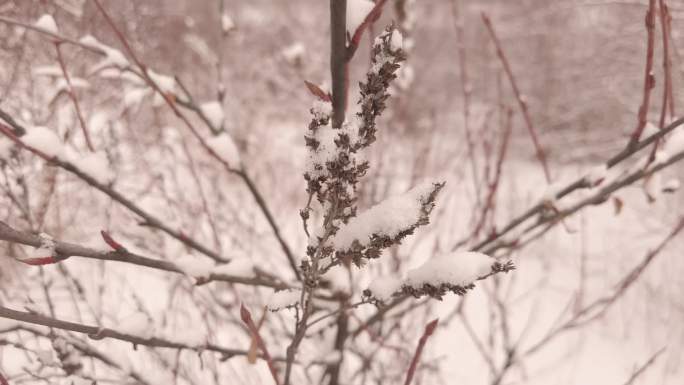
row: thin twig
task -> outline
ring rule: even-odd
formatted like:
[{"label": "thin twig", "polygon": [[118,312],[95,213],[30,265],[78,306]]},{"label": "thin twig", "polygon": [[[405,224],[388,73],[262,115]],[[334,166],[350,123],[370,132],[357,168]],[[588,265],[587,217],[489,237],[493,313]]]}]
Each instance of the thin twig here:
[{"label": "thin twig", "polygon": [[72,100],[85,140],[86,144],[88,148],[91,152],[95,152],[95,150],[91,140],[79,103],[69,75],[65,64],[61,50],[61,42],[57,41],[54,43],[56,51],[59,64],[66,82],[68,88],[67,92]]},{"label": "thin twig", "polygon": [[641,375],[653,364],[654,364],[657,359],[662,353],[666,351],[666,347],[663,347],[655,353],[642,365],[636,370],[624,384],[625,385],[633,385],[637,378]]},{"label": "thin twig", "polygon": [[650,99],[651,90],[655,87],[655,77],[653,73],[654,52],[655,38],[655,0],[649,0],[649,7],[646,13],[645,20],[645,24],[647,32],[647,48],[642,101],[638,111],[638,119],[637,126],[631,136],[627,147],[632,147],[637,144],[646,125]]},{"label": "thin twig", "polygon": [[276,385],[280,384],[277,371],[275,367],[274,363],[262,338],[259,333],[258,329],[252,319],[251,314],[247,308],[245,308],[244,304],[241,304],[240,313],[242,321],[246,324],[251,333],[252,337],[257,343],[263,354],[273,378]]},{"label": "thin twig", "polygon": [[[70,243],[54,240],[57,260],[64,260],[70,257],[79,257],[97,260],[122,262],[168,272],[184,274],[183,270],[173,263],[169,261],[145,257],[131,252],[122,247],[116,248],[112,251],[102,251]],[[290,287],[288,285],[268,279],[257,277],[253,278],[220,274],[212,274],[200,281],[204,284],[213,281],[268,287],[280,290]],[[40,248],[42,241],[39,236],[26,232],[18,231],[0,220],[0,240]]]},{"label": "thin twig", "polygon": [[520,91],[509,63],[504,53],[500,42],[495,32],[491,21],[484,11],[481,15],[483,21],[495,45],[497,54],[502,64],[519,105],[530,136],[536,151],[537,158],[542,166],[547,183],[551,183],[551,178],[547,162],[546,156],[538,139],[537,134],[533,126],[527,103]]},{"label": "thin twig", "polygon": [[426,325],[425,330],[423,334],[420,339],[414,355],[408,370],[404,385],[410,385],[415,373],[421,355],[428,338],[432,335],[438,324],[438,319],[435,319]]},{"label": "thin twig", "polygon": [[46,326],[52,328],[86,334],[92,339],[97,340],[108,338],[129,342],[136,345],[161,348],[165,348],[189,350],[196,350],[200,349],[219,353],[229,357],[237,355],[246,355],[247,351],[243,350],[227,348],[207,343],[199,346],[194,346],[157,337],[145,338],[130,334],[119,332],[113,329],[97,327],[58,319],[33,313],[14,310],[6,307],[0,306],[0,317],[22,322],[38,325]]}]

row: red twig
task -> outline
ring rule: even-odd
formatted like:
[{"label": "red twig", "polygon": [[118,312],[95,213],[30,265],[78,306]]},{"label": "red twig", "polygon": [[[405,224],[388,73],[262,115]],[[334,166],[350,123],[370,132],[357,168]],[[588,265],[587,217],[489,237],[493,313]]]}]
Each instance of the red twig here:
[{"label": "red twig", "polygon": [[512,129],[512,112],[509,107],[507,110],[507,118],[504,129],[503,135],[501,140],[494,171],[494,176],[491,181],[488,182],[488,192],[482,211],[480,219],[473,232],[472,237],[477,237],[479,233],[486,223],[487,214],[494,209],[495,203],[495,199],[502,173],[503,165],[506,155]]},{"label": "red twig", "polygon": [[433,333],[436,328],[438,323],[438,319],[435,319],[426,325],[425,330],[423,334],[420,339],[413,358],[409,367],[404,385],[409,385],[413,379],[416,369],[418,363],[424,347],[428,339]]},{"label": "red twig", "polygon": [[5,378],[2,374],[1,372],[0,375],[0,385],[9,385],[8,381]]},{"label": "red twig", "polygon": [[[662,101],[661,111],[658,128],[661,129],[665,127],[665,121],[667,114],[669,108],[670,111],[670,116],[674,116],[673,107],[672,81],[671,74],[671,63],[669,51],[670,22],[671,18],[667,7],[664,0],[659,0],[659,10],[661,26],[663,46],[664,83]],[[654,143],[648,160],[647,167],[655,159],[655,155],[662,140],[662,138]]]},{"label": "red twig", "polygon": [[40,157],[49,162],[53,160],[54,158],[41,151],[26,144],[20,140],[11,128],[1,123],[0,124],[0,133],[4,134],[7,138],[11,140],[21,147],[26,149]]},{"label": "red twig", "polygon": [[50,257],[42,257],[22,259],[18,260],[22,263],[33,266],[41,266],[53,264],[60,262],[65,259],[61,258],[57,258],[53,256],[48,256]]},{"label": "red twig", "polygon": [[383,7],[386,1],[387,0],[378,0],[373,8],[369,13],[361,24],[357,28],[350,40],[348,51],[348,62],[352,58],[359,44],[364,31],[373,23],[378,20],[382,13]]},{"label": "red twig", "polygon": [[62,43],[61,41],[55,41],[54,43],[57,54],[58,61],[64,77],[67,84],[68,89],[68,93],[73,102],[76,113],[88,148],[91,152],[95,151],[89,134],[87,128],[77,97],[72,85],[71,80],[66,67],[60,47]]},{"label": "red twig", "polygon": [[113,250],[118,251],[125,251],[125,249],[121,244],[117,242],[111,237],[109,233],[103,230],[100,231],[100,232],[103,239]]},{"label": "red twig", "polygon": [[536,132],[533,126],[531,117],[528,108],[527,103],[524,99],[519,89],[509,63],[504,53],[499,40],[495,32],[489,17],[483,12],[481,16],[486,27],[495,45],[497,55],[501,61],[510,83],[521,110],[529,133],[536,151],[537,158],[542,166],[547,183],[550,183],[551,179],[546,157],[538,139]]},{"label": "red twig", "polygon": [[671,64],[670,49],[669,45],[671,36],[671,16],[668,8],[664,0],[659,0],[660,16],[663,44],[663,55],[664,81],[662,105],[659,127],[662,129],[665,125],[665,121],[668,109],[669,109],[670,116],[674,116],[674,103],[672,83]]},{"label": "red twig", "polygon": [[457,36],[457,41],[459,57],[459,63],[461,86],[461,90],[463,97],[463,121],[466,141],[468,148],[468,155],[470,162],[473,181],[478,207],[481,203],[480,200],[481,192],[478,175],[478,167],[474,151],[475,145],[470,128],[470,104],[472,89],[469,79],[467,68],[467,53],[465,44],[465,34],[463,25],[465,18],[460,15],[460,11],[458,7],[457,0],[452,0],[452,16]]},{"label": "red twig", "polygon": [[649,0],[649,7],[646,14],[645,21],[647,32],[647,46],[646,61],[642,101],[638,111],[638,121],[637,126],[631,136],[628,147],[634,147],[639,140],[647,122],[647,118],[650,100],[650,94],[655,85],[655,78],[653,72],[654,52],[655,30],[655,0]]},{"label": "red twig", "polygon": [[246,325],[250,331],[252,337],[256,342],[263,354],[276,385],[281,384],[278,378],[278,374],[273,361],[265,345],[263,340],[260,335],[258,329],[251,316],[251,314],[247,308],[245,308],[244,304],[241,304],[240,313],[241,319]]}]

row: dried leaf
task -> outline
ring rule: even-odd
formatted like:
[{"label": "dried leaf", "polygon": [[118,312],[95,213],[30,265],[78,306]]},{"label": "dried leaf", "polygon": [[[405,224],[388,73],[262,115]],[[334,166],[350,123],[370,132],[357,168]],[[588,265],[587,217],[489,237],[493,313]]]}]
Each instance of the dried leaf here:
[{"label": "dried leaf", "polygon": [[624,203],[619,197],[613,197],[613,198],[614,209],[615,215],[619,215],[623,209]]},{"label": "dried leaf", "polygon": [[[255,364],[257,360],[258,348],[258,344],[256,339],[253,334],[251,341],[247,356],[247,359],[250,364]],[[259,321],[257,325],[257,331],[259,331],[265,320],[268,308],[264,307],[263,312]]]},{"label": "dried leaf", "polygon": [[308,89],[313,95],[326,102],[332,102],[332,100],[331,96],[323,91],[319,86],[308,81],[304,80],[304,82]]}]

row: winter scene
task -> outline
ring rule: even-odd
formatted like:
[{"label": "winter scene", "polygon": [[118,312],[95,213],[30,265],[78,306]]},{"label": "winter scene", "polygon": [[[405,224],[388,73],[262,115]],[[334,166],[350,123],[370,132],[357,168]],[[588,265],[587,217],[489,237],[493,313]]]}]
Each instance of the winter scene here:
[{"label": "winter scene", "polygon": [[684,0],[144,0],[0,0],[0,385],[684,385],[684,187]]}]

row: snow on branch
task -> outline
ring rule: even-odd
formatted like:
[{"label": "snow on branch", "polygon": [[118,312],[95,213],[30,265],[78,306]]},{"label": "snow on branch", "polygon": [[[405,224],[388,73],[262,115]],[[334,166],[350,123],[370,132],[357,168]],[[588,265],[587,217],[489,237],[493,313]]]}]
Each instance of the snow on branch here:
[{"label": "snow on branch", "polygon": [[379,257],[383,249],[400,243],[402,239],[411,234],[418,227],[429,223],[429,215],[435,206],[436,197],[445,183],[431,183],[427,182],[420,185],[403,194],[389,198],[355,217],[350,219],[348,223],[340,228],[331,242],[338,260],[351,260],[357,265],[361,265],[363,259],[370,259]]},{"label": "snow on branch", "polygon": [[430,258],[422,265],[409,271],[404,278],[392,278],[382,277],[376,280],[364,291],[364,295],[378,302],[385,302],[393,297],[404,294],[413,296],[417,298],[424,296],[440,299],[448,292],[452,292],[458,295],[464,295],[469,290],[475,287],[474,282],[484,279],[494,274],[515,270],[514,264],[510,261],[502,263],[483,253],[469,251],[448,253]]}]

